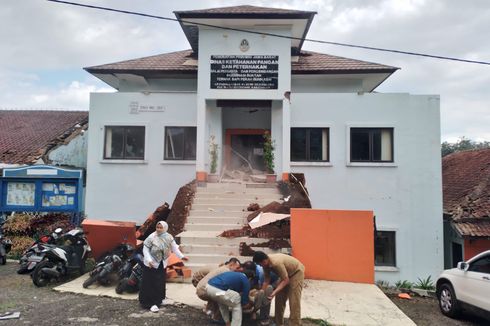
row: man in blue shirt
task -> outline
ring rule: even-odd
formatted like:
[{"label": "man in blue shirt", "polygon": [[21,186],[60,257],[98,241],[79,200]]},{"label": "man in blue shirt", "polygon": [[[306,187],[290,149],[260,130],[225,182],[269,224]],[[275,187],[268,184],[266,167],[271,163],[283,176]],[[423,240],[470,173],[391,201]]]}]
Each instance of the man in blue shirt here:
[{"label": "man in blue shirt", "polygon": [[[249,302],[250,282],[255,276],[254,271],[247,270],[242,273],[240,272],[225,272],[214,277],[209,280],[206,289],[208,296],[218,304],[222,317],[226,324],[226,326],[240,326],[242,321],[242,308],[247,309],[251,308],[251,303]],[[230,307],[232,311],[231,323],[229,311]]]}]

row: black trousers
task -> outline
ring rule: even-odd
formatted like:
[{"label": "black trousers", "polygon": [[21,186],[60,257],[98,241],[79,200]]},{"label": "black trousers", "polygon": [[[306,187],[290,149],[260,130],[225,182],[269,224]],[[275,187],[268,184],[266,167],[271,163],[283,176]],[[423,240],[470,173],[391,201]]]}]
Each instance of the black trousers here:
[{"label": "black trousers", "polygon": [[161,302],[166,296],[166,268],[163,268],[163,262],[159,264],[157,269],[146,267],[148,266],[143,265],[142,282],[139,293],[139,300],[140,304],[143,308],[148,309],[153,305],[160,306]]}]

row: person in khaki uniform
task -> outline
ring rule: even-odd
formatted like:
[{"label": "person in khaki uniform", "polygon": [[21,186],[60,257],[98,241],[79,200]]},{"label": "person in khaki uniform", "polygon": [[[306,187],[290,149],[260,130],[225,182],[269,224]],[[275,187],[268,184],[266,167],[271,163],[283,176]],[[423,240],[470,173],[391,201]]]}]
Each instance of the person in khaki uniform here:
[{"label": "person in khaki uniform", "polygon": [[275,322],[277,326],[284,325],[284,313],[287,299],[289,300],[290,316],[289,321],[289,325],[293,326],[301,325],[301,296],[304,278],[305,267],[300,261],[293,257],[283,254],[274,254],[268,255],[261,251],[256,251],[253,257],[253,261],[263,267],[266,277],[266,283],[270,276],[270,272],[273,271],[280,277],[280,282],[268,298],[271,299],[275,296]]}]

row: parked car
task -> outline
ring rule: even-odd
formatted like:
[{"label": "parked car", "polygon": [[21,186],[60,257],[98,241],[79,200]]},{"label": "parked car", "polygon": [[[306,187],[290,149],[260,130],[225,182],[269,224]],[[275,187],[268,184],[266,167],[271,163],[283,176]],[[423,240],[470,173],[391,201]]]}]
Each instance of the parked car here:
[{"label": "parked car", "polygon": [[465,262],[459,262],[456,268],[449,269],[442,272],[437,281],[436,286],[436,292],[439,302],[439,306],[442,313],[447,316],[452,318],[457,317],[463,308],[475,308],[480,311],[482,311],[488,316],[490,313],[490,250],[479,254]]}]

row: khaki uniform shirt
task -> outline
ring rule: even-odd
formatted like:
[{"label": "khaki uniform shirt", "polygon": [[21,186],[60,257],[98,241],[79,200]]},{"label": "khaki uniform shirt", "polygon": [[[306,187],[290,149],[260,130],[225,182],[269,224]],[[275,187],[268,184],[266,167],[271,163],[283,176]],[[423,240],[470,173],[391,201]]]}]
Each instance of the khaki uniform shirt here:
[{"label": "khaki uniform shirt", "polygon": [[[272,254],[268,255],[270,262],[270,269],[274,271],[282,280],[292,277],[296,272],[300,271],[304,272],[305,268],[303,264],[300,261],[293,257],[288,255],[278,253],[280,254]],[[270,273],[270,270],[264,269],[266,272]]]},{"label": "khaki uniform shirt", "polygon": [[216,269],[216,266],[214,265],[210,266],[206,266],[193,273],[192,278],[192,283],[194,287],[197,287],[198,284],[201,279],[202,279],[209,273],[215,269]]}]

